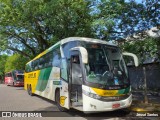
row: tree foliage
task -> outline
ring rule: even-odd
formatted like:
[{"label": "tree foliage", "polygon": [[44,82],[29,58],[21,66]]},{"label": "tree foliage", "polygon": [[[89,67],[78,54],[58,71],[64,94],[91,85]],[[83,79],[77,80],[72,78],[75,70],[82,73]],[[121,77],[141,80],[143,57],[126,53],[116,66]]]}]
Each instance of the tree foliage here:
[{"label": "tree foliage", "polygon": [[8,72],[14,70],[24,70],[25,69],[25,65],[28,61],[28,59],[27,59],[23,56],[19,54],[15,54],[13,55],[8,57],[5,64],[5,72]]},{"label": "tree foliage", "polygon": [[65,38],[71,36],[86,36],[91,37],[92,35],[90,24],[91,24],[91,17],[89,14],[88,2],[81,0],[27,0],[23,1],[19,0],[0,0],[0,12],[1,16],[0,21],[0,31],[1,39],[0,43],[4,46],[0,49],[6,49],[14,51],[19,53],[30,58],[43,51],[54,43],[63,38]]},{"label": "tree foliage", "polygon": [[6,60],[8,56],[4,54],[5,55],[0,55],[0,80],[4,80],[5,66]]},{"label": "tree foliage", "polygon": [[135,0],[130,0],[127,2],[124,0],[95,0],[97,1],[89,0],[0,0],[0,38],[0,42],[1,46],[0,50],[7,50],[15,52],[13,53],[18,53],[29,58],[32,58],[39,53],[43,51],[50,46],[56,42],[64,38],[72,36],[78,36],[100,38],[104,40],[116,40],[131,36],[135,33],[143,32],[152,27],[159,26],[160,22],[159,16],[160,8],[160,4],[158,0],[143,0],[137,3]]},{"label": "tree foliage", "polygon": [[[96,8],[98,10],[94,11],[93,15],[94,19],[93,26],[95,32],[99,39],[100,38],[106,40],[122,40],[120,39],[126,40],[125,38],[129,36],[129,37],[135,39],[132,41],[125,41],[123,45],[121,45],[121,46],[125,52],[126,51],[134,53],[139,57],[141,63],[145,62],[145,61],[150,58],[154,59],[153,58],[157,59],[160,55],[160,53],[158,56],[160,45],[159,43],[160,39],[160,35],[157,39],[153,38],[149,37],[149,36],[146,31],[153,27],[158,27],[156,28],[160,30],[160,18],[159,20],[160,14],[159,16],[160,10],[160,3],[156,0],[144,0],[138,3],[134,0],[130,0],[127,2],[123,0],[98,0]],[[135,36],[136,33],[136,38]]]},{"label": "tree foliage", "polygon": [[126,41],[120,45],[123,51],[125,51],[133,53],[137,55],[139,59],[140,64],[141,63],[150,62],[157,62],[157,61],[160,57],[158,53],[159,49],[159,40],[155,39],[148,37],[150,38],[143,39],[145,40]]},{"label": "tree foliage", "polygon": [[95,15],[95,24],[94,22],[95,31],[97,31],[98,29],[97,35],[101,37],[101,38],[105,40],[109,39],[112,40],[116,40],[121,39],[134,34],[135,33],[141,33],[153,27],[159,26],[160,24],[159,14],[160,10],[160,2],[159,4],[158,0],[142,0],[144,1],[138,3],[134,0],[129,0],[131,1],[126,2],[123,0],[99,0],[98,4],[97,5],[98,12],[95,12],[94,17]]}]

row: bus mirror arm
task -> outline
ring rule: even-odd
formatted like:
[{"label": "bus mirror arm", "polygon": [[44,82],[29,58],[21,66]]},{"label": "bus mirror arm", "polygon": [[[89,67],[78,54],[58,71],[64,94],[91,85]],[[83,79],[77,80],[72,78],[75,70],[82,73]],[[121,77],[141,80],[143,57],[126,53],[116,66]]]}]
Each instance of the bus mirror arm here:
[{"label": "bus mirror arm", "polygon": [[138,62],[138,58],[135,54],[126,52],[121,53],[125,56],[128,56],[133,57],[135,66],[138,67],[139,63]]}]

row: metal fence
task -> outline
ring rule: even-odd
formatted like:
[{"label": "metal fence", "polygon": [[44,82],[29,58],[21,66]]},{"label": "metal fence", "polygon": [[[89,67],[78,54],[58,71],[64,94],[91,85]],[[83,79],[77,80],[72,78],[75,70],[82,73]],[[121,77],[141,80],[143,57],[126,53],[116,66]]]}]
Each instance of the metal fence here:
[{"label": "metal fence", "polygon": [[151,64],[152,63],[148,64],[142,65],[138,67],[130,66],[128,66],[129,76],[132,88],[137,90],[140,89],[144,89],[144,77],[145,79],[144,68],[145,68],[146,77],[147,89],[152,90],[160,90],[160,64],[158,63],[153,63]]}]

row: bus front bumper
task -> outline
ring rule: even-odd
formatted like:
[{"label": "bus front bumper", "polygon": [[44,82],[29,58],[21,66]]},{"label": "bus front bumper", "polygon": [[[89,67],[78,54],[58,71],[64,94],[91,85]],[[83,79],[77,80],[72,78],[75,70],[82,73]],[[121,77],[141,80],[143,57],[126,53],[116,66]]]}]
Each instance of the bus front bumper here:
[{"label": "bus front bumper", "polygon": [[17,87],[23,87],[24,85],[24,83],[22,82],[15,82],[14,86]]},{"label": "bus front bumper", "polygon": [[130,107],[132,102],[132,94],[127,98],[123,100],[118,101],[114,101],[110,102],[112,101],[109,102],[101,101],[97,99],[95,99],[85,95],[84,93],[83,96],[83,111],[88,113],[97,112],[112,111],[116,110]]}]

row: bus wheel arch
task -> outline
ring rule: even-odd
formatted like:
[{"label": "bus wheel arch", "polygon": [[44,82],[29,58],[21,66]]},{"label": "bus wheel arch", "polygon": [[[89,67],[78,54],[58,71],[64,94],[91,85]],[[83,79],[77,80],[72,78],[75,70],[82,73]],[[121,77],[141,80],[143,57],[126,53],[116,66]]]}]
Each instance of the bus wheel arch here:
[{"label": "bus wheel arch", "polygon": [[56,88],[55,93],[55,101],[57,106],[60,111],[66,111],[66,108],[62,107],[60,104],[60,88]]}]

